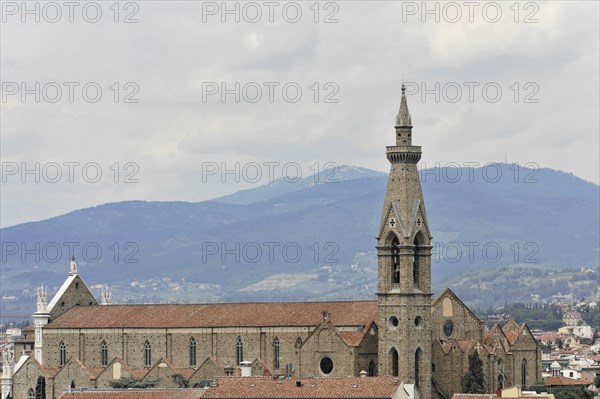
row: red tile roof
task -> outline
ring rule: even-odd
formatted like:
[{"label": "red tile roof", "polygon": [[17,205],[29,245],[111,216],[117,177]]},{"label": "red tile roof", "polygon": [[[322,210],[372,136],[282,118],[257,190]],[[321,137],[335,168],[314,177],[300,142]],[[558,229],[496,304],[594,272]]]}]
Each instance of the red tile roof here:
[{"label": "red tile roof", "polygon": [[204,391],[200,389],[139,389],[117,390],[97,390],[65,392],[58,399],[144,399],[199,399]]},{"label": "red tile roof", "polygon": [[330,322],[337,326],[365,326],[378,319],[378,308],[377,301],[341,301],[335,302],[260,303],[187,304],[167,305],[118,305],[74,307],[48,324],[45,328],[65,329],[78,328],[123,328],[127,327],[148,328],[181,328],[243,326],[252,327],[265,326],[315,326],[323,321],[322,313],[326,311],[330,313]]},{"label": "red tile roof", "polygon": [[[343,377],[288,379],[274,379],[266,377],[221,377],[216,379],[216,386],[210,387],[202,398],[225,399],[241,398],[256,399],[262,399],[317,398],[321,399],[332,398],[362,398],[367,399],[392,398],[400,386],[398,379],[393,377]],[[301,386],[297,386],[297,381],[301,381]]]},{"label": "red tile roof", "polygon": [[565,377],[559,376],[561,377],[549,377],[544,379],[544,383],[547,385],[558,385],[556,386],[565,385],[589,385],[589,382],[581,380],[577,380]]}]

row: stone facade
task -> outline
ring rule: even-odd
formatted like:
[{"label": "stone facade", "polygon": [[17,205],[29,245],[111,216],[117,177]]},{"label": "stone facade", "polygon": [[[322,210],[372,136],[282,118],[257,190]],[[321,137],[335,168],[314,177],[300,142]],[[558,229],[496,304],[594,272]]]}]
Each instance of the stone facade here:
[{"label": "stone facade", "polygon": [[445,394],[461,392],[460,377],[468,371],[468,356],[476,350],[481,358],[486,379],[486,389],[490,392],[513,385],[525,386],[535,384],[541,381],[541,346],[533,336],[525,324],[519,325],[511,320],[501,327],[497,324],[488,332],[484,331],[484,323],[475,316],[450,289],[445,289],[434,301],[432,307],[432,316],[434,327],[432,361],[434,369],[433,379],[437,387]]},{"label": "stone facade", "polygon": [[227,374],[239,375],[241,360],[250,361],[252,375],[291,375],[298,378],[317,377],[358,377],[364,370],[368,375],[393,376],[407,384],[416,384],[421,398],[448,398],[461,391],[460,378],[468,371],[468,356],[476,350],[483,361],[487,392],[493,392],[501,386],[533,384],[541,379],[541,348],[526,326],[510,322],[486,332],[482,322],[448,288],[431,302],[431,235],[417,167],[422,148],[412,145],[412,123],[403,89],[400,110],[396,118],[395,143],[386,150],[391,167],[377,240],[378,268],[378,299],[374,301],[268,304],[159,305],[111,305],[107,298],[99,305],[77,272],[77,264],[72,260],[68,279],[46,309],[45,300],[39,300],[37,318],[45,318],[39,326],[40,337],[35,356],[23,356],[13,369],[13,399],[26,399],[40,377],[45,378],[47,398],[53,399],[70,386],[105,388],[114,380],[132,378],[142,381],[156,381],[163,387],[178,386],[173,376],[178,375],[194,386]]}]

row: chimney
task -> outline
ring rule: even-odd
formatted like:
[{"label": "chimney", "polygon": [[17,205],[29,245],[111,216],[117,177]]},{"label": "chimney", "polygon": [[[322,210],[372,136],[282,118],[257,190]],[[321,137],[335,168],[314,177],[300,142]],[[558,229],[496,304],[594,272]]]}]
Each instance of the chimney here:
[{"label": "chimney", "polygon": [[244,377],[251,377],[252,375],[252,362],[248,361],[242,361],[241,363],[240,361],[241,376]]}]

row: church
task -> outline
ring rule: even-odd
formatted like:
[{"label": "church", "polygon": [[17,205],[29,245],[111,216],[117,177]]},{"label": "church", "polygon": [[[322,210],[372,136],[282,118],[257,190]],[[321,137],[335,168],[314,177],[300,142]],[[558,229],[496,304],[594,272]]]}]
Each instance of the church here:
[{"label": "church", "polygon": [[45,389],[47,399],[57,398],[69,387],[110,388],[113,381],[131,378],[141,381],[153,381],[161,387],[179,387],[182,379],[192,387],[209,383],[219,376],[239,375],[242,369],[254,375],[269,375],[295,378],[321,377],[392,376],[407,384],[414,384],[420,398],[450,398],[461,389],[460,379],[468,370],[468,356],[476,351],[483,362],[486,391],[492,393],[503,387],[534,384],[541,380],[541,347],[525,324],[519,325],[513,321],[486,330],[483,322],[448,288],[433,299],[431,289],[431,233],[417,167],[422,149],[412,143],[412,122],[403,85],[400,108],[395,122],[395,144],[385,149],[391,166],[379,229],[376,233],[378,264],[378,300],[317,302],[112,305],[109,290],[104,291],[99,304],[79,275],[75,259],[71,260],[68,278],[49,303],[44,287],[38,289],[37,310],[32,317],[35,330],[34,353],[15,359],[6,356],[2,384],[2,398],[35,399],[35,389]]}]

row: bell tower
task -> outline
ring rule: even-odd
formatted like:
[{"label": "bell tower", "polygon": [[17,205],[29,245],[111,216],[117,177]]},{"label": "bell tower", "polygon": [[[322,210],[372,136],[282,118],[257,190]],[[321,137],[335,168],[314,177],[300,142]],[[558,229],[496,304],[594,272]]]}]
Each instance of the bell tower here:
[{"label": "bell tower", "polygon": [[378,375],[398,376],[403,383],[415,383],[421,398],[431,398],[431,351],[431,238],[417,166],[421,156],[421,147],[412,145],[412,122],[403,85],[400,108],[396,117],[395,132],[395,145],[386,147],[386,154],[391,166],[377,239],[378,269],[378,298],[380,327],[378,337]]}]

